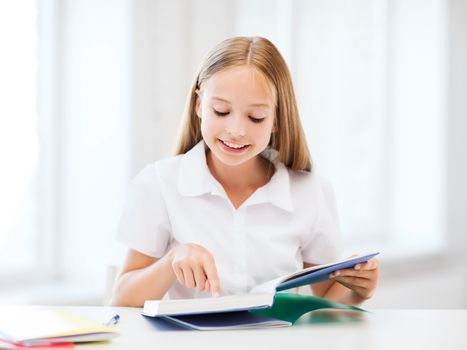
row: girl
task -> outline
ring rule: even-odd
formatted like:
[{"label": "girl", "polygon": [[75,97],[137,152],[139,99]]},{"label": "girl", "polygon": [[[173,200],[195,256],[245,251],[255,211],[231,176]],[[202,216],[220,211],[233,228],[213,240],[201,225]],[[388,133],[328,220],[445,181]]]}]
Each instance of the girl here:
[{"label": "girl", "polygon": [[[330,262],[340,258],[341,244],[338,234],[336,206],[330,185],[311,171],[311,161],[300,121],[290,75],[286,63],[274,45],[265,38],[236,37],[223,41],[210,52],[202,65],[190,92],[178,144],[177,156],[156,162],[143,169],[132,182],[128,201],[118,229],[118,238],[130,248],[114,290],[113,305],[142,306],[146,299],[161,299],[168,291],[170,298],[191,298],[246,293],[257,284],[308,266]],[[330,276],[331,280],[310,286],[315,295],[351,305],[359,305],[374,293],[378,275],[378,261],[373,259],[352,269],[341,270]]]}]

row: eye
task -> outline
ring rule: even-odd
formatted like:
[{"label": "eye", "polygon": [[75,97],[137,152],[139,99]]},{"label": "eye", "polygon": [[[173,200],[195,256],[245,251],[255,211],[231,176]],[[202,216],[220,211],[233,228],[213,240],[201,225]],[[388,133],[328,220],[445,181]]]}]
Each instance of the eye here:
[{"label": "eye", "polygon": [[213,108],[213,112],[218,116],[223,117],[228,115],[230,113],[228,112],[223,112],[217,111],[217,110]]},{"label": "eye", "polygon": [[255,123],[259,123],[263,122],[264,118],[257,118],[250,116],[249,115],[249,119],[253,122]]}]

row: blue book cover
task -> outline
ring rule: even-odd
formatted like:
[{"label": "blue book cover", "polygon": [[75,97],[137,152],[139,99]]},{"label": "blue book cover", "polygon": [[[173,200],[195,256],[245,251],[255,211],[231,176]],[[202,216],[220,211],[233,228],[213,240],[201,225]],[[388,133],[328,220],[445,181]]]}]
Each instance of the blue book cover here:
[{"label": "blue book cover", "polygon": [[299,274],[287,279],[276,286],[276,291],[282,291],[298,287],[305,285],[310,284],[321,282],[329,279],[329,274],[336,271],[353,267],[357,264],[365,262],[369,260],[380,253],[373,253],[367,255],[361,256],[354,258],[341,262],[329,265],[306,272]]},{"label": "blue book cover", "polygon": [[286,321],[258,314],[251,313],[248,311],[240,311],[236,312],[207,314],[202,314],[178,316],[163,316],[162,318],[185,328],[199,330],[222,330],[245,329],[272,327],[283,327],[292,326],[291,322]]}]

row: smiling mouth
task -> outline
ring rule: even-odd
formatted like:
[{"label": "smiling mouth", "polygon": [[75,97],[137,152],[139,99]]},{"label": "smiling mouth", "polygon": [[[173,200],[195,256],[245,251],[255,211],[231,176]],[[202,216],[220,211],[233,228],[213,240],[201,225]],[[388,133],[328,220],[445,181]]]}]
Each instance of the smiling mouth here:
[{"label": "smiling mouth", "polygon": [[250,145],[246,144],[239,144],[233,143],[219,139],[220,142],[225,146],[233,150],[241,150],[246,148]]}]

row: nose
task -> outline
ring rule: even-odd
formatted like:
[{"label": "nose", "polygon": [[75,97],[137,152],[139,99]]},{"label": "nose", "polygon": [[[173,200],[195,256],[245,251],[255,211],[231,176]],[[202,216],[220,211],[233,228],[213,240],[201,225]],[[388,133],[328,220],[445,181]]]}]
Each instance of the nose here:
[{"label": "nose", "polygon": [[229,117],[225,129],[226,132],[234,137],[241,138],[239,137],[244,137],[246,134],[246,129],[245,122],[241,116],[237,114],[236,114]]}]

